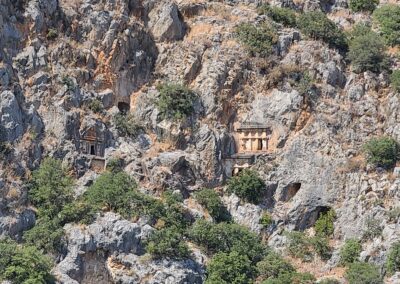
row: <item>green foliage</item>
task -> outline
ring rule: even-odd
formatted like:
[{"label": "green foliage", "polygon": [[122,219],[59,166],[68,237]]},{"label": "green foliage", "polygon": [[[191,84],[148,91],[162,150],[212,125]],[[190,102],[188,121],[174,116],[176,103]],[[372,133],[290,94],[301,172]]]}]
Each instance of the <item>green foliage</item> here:
[{"label": "green foliage", "polygon": [[61,251],[63,245],[62,238],[64,234],[63,228],[58,222],[58,220],[51,220],[47,218],[39,218],[35,226],[31,229],[25,232],[23,238],[28,244],[33,245],[45,252],[51,252],[56,253]]},{"label": "green foliage", "polygon": [[397,221],[400,217],[400,207],[397,207],[393,208],[391,210],[387,211],[386,215],[387,215],[389,223],[390,222],[397,222]]},{"label": "green foliage", "polygon": [[42,163],[39,169],[33,173],[32,183],[29,191],[29,195],[32,202],[38,209],[39,216],[46,216],[51,219],[57,216],[63,206],[73,201],[72,180],[67,174],[65,169],[62,166],[60,161],[52,158],[46,158]]},{"label": "green foliage", "polygon": [[305,233],[296,231],[288,232],[287,231],[286,235],[288,239],[288,246],[287,248],[289,253],[294,257],[299,258],[307,262],[311,261],[314,257],[315,254],[319,255],[323,259],[328,259],[331,255],[331,249],[326,238],[320,236],[316,236],[311,238],[305,235]]},{"label": "green foliage", "polygon": [[293,10],[289,8],[284,8],[262,4],[258,9],[258,13],[261,14],[266,15],[271,18],[274,22],[280,23],[287,27],[296,27],[296,20],[297,16],[294,10]]},{"label": "green foliage", "polygon": [[147,241],[146,248],[147,252],[151,254],[154,258],[161,258],[166,257],[179,259],[180,258],[186,258],[190,255],[188,246],[186,244],[183,240],[183,236],[181,232],[175,227],[169,227],[153,232]]},{"label": "green foliage", "polygon": [[53,40],[57,38],[58,36],[58,31],[56,29],[50,28],[47,33],[46,38],[49,40]]},{"label": "green foliage", "polygon": [[349,5],[351,10],[355,12],[367,11],[371,12],[375,10],[376,6],[379,4],[379,0],[350,0],[350,1]]},{"label": "green foliage", "polygon": [[277,43],[277,38],[276,31],[268,23],[264,22],[258,26],[255,26],[251,24],[245,23],[240,24],[236,29],[236,35],[239,41],[244,44],[251,55],[254,56],[258,55],[262,57],[266,57],[270,55],[272,51],[273,46]]},{"label": "green foliage", "polygon": [[205,282],[207,284],[248,284],[253,283],[252,279],[254,276],[255,271],[252,263],[247,256],[239,253],[235,251],[228,253],[217,253],[211,260],[207,268],[207,278]]},{"label": "green foliage", "polygon": [[328,278],[324,279],[318,282],[318,284],[340,284],[340,283],[337,279],[331,278]]},{"label": "green foliage", "polygon": [[98,99],[94,99],[90,100],[90,101],[88,105],[88,108],[95,113],[100,113],[102,112],[104,108],[103,107],[103,103]]},{"label": "green foliage", "polygon": [[363,238],[366,239],[372,240],[372,239],[381,235],[383,228],[381,224],[382,223],[380,220],[371,218],[369,218],[366,220],[365,227],[363,235]]},{"label": "green foliage", "polygon": [[126,115],[119,113],[114,116],[113,121],[117,130],[119,135],[125,137],[130,137],[134,138],[135,137],[142,131],[143,131],[143,127],[137,120],[133,115]]},{"label": "green foliage", "polygon": [[317,235],[320,236],[325,237],[329,237],[333,235],[334,231],[334,224],[333,224],[336,217],[335,211],[331,208],[329,211],[320,215],[314,226]]},{"label": "green foliage", "polygon": [[400,70],[394,70],[391,75],[390,77],[391,85],[394,90],[398,92],[400,92]]},{"label": "green foliage", "polygon": [[345,278],[348,280],[349,284],[379,284],[383,283],[381,276],[377,267],[371,264],[367,263],[356,262],[351,264],[350,265],[345,274]]},{"label": "green foliage", "polygon": [[392,46],[400,44],[400,5],[390,4],[388,5],[383,5],[379,8],[374,11],[373,15],[373,19],[378,23],[383,36],[387,44]]},{"label": "green foliage", "polygon": [[341,50],[347,50],[346,38],[344,34],[336,25],[336,24],[329,19],[327,17],[323,12],[317,11],[313,11],[311,12],[307,12],[301,15],[298,20],[298,25],[301,31],[306,35],[312,38],[317,40],[321,40],[327,43],[331,46],[337,48]]},{"label": "green foliage", "polygon": [[52,263],[47,257],[42,254],[33,246],[22,246],[8,240],[2,240],[0,243],[0,280],[9,280],[17,284],[22,283],[27,284],[54,283],[54,278],[51,274]]},{"label": "green foliage", "polygon": [[230,215],[226,208],[223,204],[218,194],[212,189],[202,189],[202,190],[196,193],[195,196],[196,199],[199,203],[200,204],[205,207],[212,218],[217,222],[229,221],[230,219]]},{"label": "green foliage", "polygon": [[265,228],[269,227],[272,223],[273,225],[273,220],[271,216],[268,212],[264,212],[260,219],[259,223]]},{"label": "green foliage", "polygon": [[340,261],[342,265],[348,265],[348,264],[356,262],[358,259],[362,249],[362,247],[359,241],[355,239],[349,239],[347,240],[346,240],[344,245],[341,247],[340,252]]},{"label": "green foliage", "polygon": [[390,274],[394,274],[396,272],[400,271],[400,240],[392,245],[389,251],[386,262],[386,266],[387,270]]},{"label": "green foliage", "polygon": [[157,88],[160,93],[159,97],[156,103],[158,109],[162,118],[165,119],[175,119],[177,120],[182,119],[192,114],[194,110],[194,103],[197,97],[197,96],[193,91],[186,87],[179,84],[166,83],[158,86]]},{"label": "green foliage", "polygon": [[106,169],[111,172],[118,172],[123,170],[125,160],[121,158],[113,158],[107,161]]},{"label": "green foliage", "polygon": [[276,278],[283,274],[287,274],[294,273],[295,269],[291,264],[284,260],[281,256],[274,252],[270,252],[263,260],[257,263],[258,274],[261,279]]},{"label": "green foliage", "polygon": [[351,61],[353,68],[355,72],[364,72],[366,71],[379,72],[387,67],[387,57],[385,53],[386,48],[381,37],[366,26],[361,25],[357,25],[354,31],[350,34],[348,59]]},{"label": "green foliage", "polygon": [[277,278],[273,278],[267,279],[268,280],[262,282],[262,284],[314,284],[316,280],[314,276],[309,273],[302,273],[295,272],[291,273],[287,273],[279,275]]},{"label": "green foliage", "polygon": [[239,175],[233,177],[229,180],[228,187],[228,193],[234,193],[240,198],[252,203],[256,204],[260,202],[265,189],[265,184],[263,180],[259,177],[258,173],[252,170],[246,169],[241,171]]},{"label": "green foliage", "polygon": [[259,237],[255,234],[251,232],[246,228],[237,224],[221,223],[215,224],[203,220],[199,220],[190,228],[189,235],[193,241],[206,249],[208,253],[214,253],[223,252],[227,253],[232,251],[236,251],[242,255],[246,255],[254,263],[260,260],[263,256],[264,252],[264,248],[260,241]]},{"label": "green foliage", "polygon": [[377,166],[387,168],[394,166],[397,160],[399,152],[399,146],[396,140],[392,138],[388,137],[380,137],[378,138],[374,138],[364,144],[363,149],[367,157],[366,157],[368,162]]},{"label": "green foliage", "polygon": [[74,80],[70,77],[66,75],[63,75],[61,79],[61,83],[66,86],[67,86],[68,91],[75,91],[76,87]]}]

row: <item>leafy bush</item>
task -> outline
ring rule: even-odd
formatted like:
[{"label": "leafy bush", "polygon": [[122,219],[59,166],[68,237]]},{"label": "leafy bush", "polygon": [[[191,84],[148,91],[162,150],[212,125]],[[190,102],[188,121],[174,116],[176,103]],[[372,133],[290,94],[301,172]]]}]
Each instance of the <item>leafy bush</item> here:
[{"label": "leafy bush", "polygon": [[246,170],[241,171],[239,175],[233,177],[229,180],[228,187],[228,193],[234,193],[240,198],[252,203],[256,204],[260,202],[265,189],[265,184],[263,180],[259,176],[256,172],[248,169],[244,169]]},{"label": "leafy bush", "polygon": [[247,256],[239,253],[235,251],[228,253],[217,253],[211,260],[207,268],[207,278],[205,282],[207,284],[229,284],[233,283],[238,284],[248,284],[253,283],[252,279],[254,276],[255,270],[251,262]]},{"label": "leafy bush", "polygon": [[349,284],[379,284],[383,283],[381,276],[377,267],[371,264],[367,263],[356,262],[351,264],[350,265],[345,274],[345,278],[348,280]]},{"label": "leafy bush", "polygon": [[365,11],[369,11],[370,12],[374,11],[376,7],[379,3],[379,0],[350,0],[350,1],[349,5],[351,10],[355,12]]},{"label": "leafy bush", "polygon": [[270,252],[263,260],[257,263],[258,274],[261,279],[276,278],[283,274],[286,274],[295,272],[295,268],[289,263],[282,258],[281,256],[276,253],[272,252]]},{"label": "leafy bush", "polygon": [[88,107],[89,109],[95,113],[100,113],[104,110],[102,102],[98,99],[93,99],[89,102]]},{"label": "leafy bush", "polygon": [[258,26],[255,26],[251,24],[245,23],[240,24],[236,29],[236,35],[240,42],[244,44],[252,56],[258,55],[262,57],[266,57],[270,55],[272,51],[273,46],[277,43],[277,37],[276,32],[268,23],[264,22]]},{"label": "leafy bush", "polygon": [[227,252],[236,251],[243,255],[247,255],[252,262],[260,261],[264,253],[264,248],[260,241],[259,237],[254,233],[250,232],[247,228],[236,224],[222,223],[215,224],[203,220],[199,220],[194,223],[189,232],[189,236],[193,241],[206,249],[210,253]]},{"label": "leafy bush", "polygon": [[348,265],[348,264],[356,262],[358,259],[362,249],[362,247],[359,241],[355,239],[349,239],[347,240],[346,240],[344,245],[341,247],[340,252],[340,261],[342,265]]},{"label": "leafy bush", "polygon": [[58,31],[56,29],[50,28],[47,33],[46,38],[49,40],[53,40],[57,38],[58,36]]},{"label": "leafy bush", "polygon": [[331,278],[328,278],[324,279],[318,282],[318,284],[340,284],[340,283],[337,279]]},{"label": "leafy bush", "polygon": [[266,15],[276,22],[281,23],[285,26],[290,27],[296,27],[296,16],[297,18],[295,11],[289,8],[284,8],[262,4],[258,9],[258,13]]},{"label": "leafy bush", "polygon": [[41,283],[53,283],[54,278],[51,274],[52,263],[47,257],[42,254],[33,246],[22,246],[8,240],[2,240],[0,243],[0,280],[8,280],[14,283],[24,283],[28,284]]},{"label": "leafy bush", "polygon": [[390,77],[391,85],[394,90],[398,92],[400,92],[400,70],[394,70],[391,75]]},{"label": "leafy bush", "polygon": [[125,137],[136,137],[142,130],[143,132],[143,127],[136,119],[133,115],[126,115],[119,113],[115,115],[113,120],[119,135]]},{"label": "leafy bush", "polygon": [[389,168],[395,165],[399,152],[399,146],[396,140],[392,138],[388,137],[381,137],[379,138],[374,138],[364,144],[363,149],[367,157],[367,162],[381,167]]},{"label": "leafy bush", "polygon": [[364,239],[368,239],[372,240],[372,239],[381,235],[383,228],[381,224],[382,222],[379,220],[371,218],[368,218],[366,221],[365,227],[364,231],[363,236]]},{"label": "leafy bush", "polygon": [[264,212],[260,219],[259,223],[265,228],[269,227],[272,223],[273,225],[273,220],[271,216],[268,212]]},{"label": "leafy bush", "polygon": [[46,216],[51,219],[57,216],[63,206],[72,202],[73,200],[72,182],[71,178],[67,175],[66,171],[62,166],[60,161],[50,158],[46,158],[42,163],[39,169],[33,173],[32,183],[29,191],[29,195],[32,202],[38,209],[39,216]]},{"label": "leafy bush", "polygon": [[343,32],[322,12],[318,11],[314,11],[312,12],[307,12],[303,14],[299,17],[298,24],[301,31],[306,35],[312,38],[317,40],[321,40],[327,43],[331,46],[343,50],[347,50],[346,38]]},{"label": "leafy bush", "polygon": [[186,258],[190,255],[188,247],[184,241],[181,233],[175,227],[169,227],[171,228],[166,228],[153,232],[147,241],[146,248],[147,252],[156,258],[170,257],[171,258]]},{"label": "leafy bush", "polygon": [[397,222],[397,221],[400,217],[400,207],[397,207],[393,208],[391,210],[387,211],[386,215],[388,216],[388,221],[391,222]]},{"label": "leafy bush", "polygon": [[380,31],[381,31],[386,43],[392,46],[400,44],[400,28],[399,30],[400,22],[400,5],[390,4],[388,5],[382,5],[381,7],[374,11],[373,16],[374,20],[378,23],[380,27]]},{"label": "leafy bush", "polygon": [[328,260],[331,256],[331,249],[328,242],[328,239],[324,237],[320,236],[316,236],[312,238],[311,237],[310,241],[313,247],[314,252],[320,256],[323,260]]},{"label": "leafy bush", "polygon": [[313,258],[313,254],[312,245],[310,240],[303,232],[293,231],[292,232],[286,233],[286,235],[288,239],[288,251],[293,257],[300,258],[304,261],[311,261]]},{"label": "leafy bush", "polygon": [[386,264],[387,271],[391,274],[400,271],[400,242],[398,241],[392,245],[390,249],[387,257]]},{"label": "leafy bush", "polygon": [[217,222],[229,221],[230,219],[230,215],[226,208],[223,204],[218,194],[212,189],[203,189],[195,194],[195,198],[201,205],[205,207],[213,219]]},{"label": "leafy bush", "polygon": [[166,83],[158,86],[157,89],[161,92],[156,104],[162,118],[167,119],[182,119],[187,116],[191,115],[194,110],[194,106],[193,105],[197,97],[195,93],[187,87],[177,84]]},{"label": "leafy bush", "polygon": [[[379,72],[387,67],[387,57],[385,53],[386,48],[380,36],[376,33],[369,29],[369,31],[361,33],[361,29],[359,25],[352,38],[349,43],[349,49],[348,58],[351,62],[353,68],[355,72],[364,72],[366,71]],[[362,29],[366,29],[365,25]]]},{"label": "leafy bush", "polygon": [[336,217],[335,211],[331,208],[329,211],[320,215],[314,226],[317,235],[320,236],[325,237],[329,237],[333,235],[334,231],[334,224],[333,224]]}]

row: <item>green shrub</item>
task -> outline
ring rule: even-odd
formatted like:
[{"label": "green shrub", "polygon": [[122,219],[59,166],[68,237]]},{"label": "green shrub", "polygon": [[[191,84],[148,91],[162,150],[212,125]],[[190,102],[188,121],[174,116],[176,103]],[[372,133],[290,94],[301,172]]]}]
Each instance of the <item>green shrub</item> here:
[{"label": "green shrub", "polygon": [[88,202],[91,205],[98,210],[107,209],[118,213],[125,217],[132,217],[134,210],[133,203],[137,186],[136,182],[123,172],[111,173],[113,172],[105,172],[95,180],[94,184],[85,192],[85,198]]},{"label": "green shrub", "polygon": [[341,247],[340,252],[340,261],[342,265],[348,265],[348,264],[356,262],[358,259],[362,249],[362,247],[359,241],[355,239],[349,239],[347,240],[346,240],[344,245]]},{"label": "green shrub", "polygon": [[226,208],[223,204],[218,194],[212,189],[203,189],[195,194],[195,198],[199,203],[200,204],[205,207],[212,218],[217,222],[229,221],[230,219],[230,215]]},{"label": "green shrub", "polygon": [[192,114],[194,110],[194,103],[197,97],[195,93],[187,87],[177,84],[166,83],[158,86],[157,88],[160,93],[159,97],[156,103],[158,109],[162,118],[165,119],[182,119]]},{"label": "green shrub", "polygon": [[288,273],[279,275],[277,278],[271,278],[266,280],[261,283],[263,284],[314,284],[316,280],[314,276],[309,273],[302,273],[294,272],[292,273]]},{"label": "green shrub", "polygon": [[383,5],[379,8],[374,11],[373,16],[374,20],[378,23],[383,36],[387,44],[392,46],[400,44],[400,5],[390,4],[388,5]]},{"label": "green shrub", "polygon": [[156,258],[161,258],[166,257],[179,259],[180,258],[187,258],[190,254],[189,249],[186,243],[184,242],[182,234],[174,227],[169,227],[171,228],[166,228],[153,232],[147,241],[146,248],[147,252]]},{"label": "green shrub", "polygon": [[108,171],[113,172],[118,172],[123,170],[125,162],[124,159],[116,157],[117,158],[113,158],[108,161],[107,160],[106,168]]},{"label": "green shrub", "polygon": [[56,29],[50,28],[47,33],[46,38],[49,40],[53,40],[57,38],[58,36],[58,31]]},{"label": "green shrub", "polygon": [[386,267],[389,274],[393,274],[396,272],[400,271],[400,242],[398,241],[392,245],[389,251],[386,262]]},{"label": "green shrub", "polygon": [[331,208],[329,211],[320,215],[314,226],[317,235],[320,236],[325,237],[329,237],[333,235],[334,231],[334,224],[333,224],[336,217],[335,211]]},{"label": "green shrub", "polygon": [[[353,70],[358,73],[367,71],[378,72],[382,70],[387,68],[387,57],[385,53],[386,48],[380,36],[376,33],[370,30],[367,33],[365,30],[363,34],[360,33],[361,29],[359,26],[349,42],[349,48],[348,59],[351,61]],[[365,25],[362,29],[366,29]]]},{"label": "green shrub", "polygon": [[330,259],[331,255],[331,249],[327,238],[322,236],[316,236],[312,238],[311,237],[310,241],[313,247],[314,252],[320,256],[323,260],[327,260]]},{"label": "green shrub", "polygon": [[118,135],[125,137],[130,137],[134,138],[135,137],[142,131],[143,131],[143,127],[137,120],[133,115],[126,115],[119,113],[114,116],[113,121],[118,132]]},{"label": "green shrub", "polygon": [[324,279],[318,282],[318,284],[340,284],[340,283],[337,279],[331,278],[328,278]]},{"label": "green shrub", "polygon": [[261,14],[266,15],[272,19],[274,21],[288,27],[296,27],[296,19],[297,15],[296,15],[295,11],[289,8],[284,8],[262,4],[258,9],[258,13]]},{"label": "green shrub", "polygon": [[355,12],[367,11],[371,12],[375,10],[376,6],[379,4],[379,0],[350,0],[350,1],[349,5],[351,10]]},{"label": "green shrub", "polygon": [[174,203],[176,204],[171,204],[167,206],[164,210],[164,214],[160,218],[164,223],[166,227],[174,227],[179,229],[183,231],[191,225],[192,221],[192,219],[188,211],[180,204],[178,204]]},{"label": "green shrub", "polygon": [[350,265],[345,274],[345,278],[348,280],[349,284],[379,284],[383,283],[381,276],[377,267],[371,264],[367,263],[356,262],[351,264]]},{"label": "green shrub", "polygon": [[73,201],[72,180],[67,174],[65,169],[62,166],[60,161],[50,158],[45,158],[39,169],[33,173],[32,183],[29,192],[30,201],[38,208],[38,213],[40,217],[48,217],[51,219],[57,216],[63,206],[72,202]]},{"label": "green shrub", "polygon": [[255,273],[252,263],[247,256],[239,253],[235,251],[228,253],[217,253],[211,260],[207,268],[207,278],[205,282],[207,284],[229,284],[233,283],[238,284],[251,284]]},{"label": "green shrub", "polygon": [[400,207],[397,207],[393,208],[391,210],[387,211],[386,215],[387,215],[389,223],[390,222],[397,222],[397,221],[400,217]]},{"label": "green shrub", "polygon": [[58,215],[57,219],[60,225],[63,226],[68,223],[76,223],[87,224],[91,223],[95,219],[95,215],[96,211],[89,203],[82,199],[78,199],[71,203],[64,206]]},{"label": "green shrub", "polygon": [[399,146],[396,140],[392,138],[388,137],[381,137],[379,138],[374,138],[364,144],[363,149],[367,157],[366,156],[368,163],[374,164],[376,166],[382,167],[389,168],[395,165],[399,152]]},{"label": "green shrub", "polygon": [[66,86],[67,86],[68,91],[75,91],[77,86],[76,85],[73,79],[67,75],[63,75],[61,79],[61,83]]},{"label": "green shrub", "polygon": [[390,77],[391,85],[394,90],[398,92],[400,92],[400,70],[394,70],[391,75]]},{"label": "green shrub", "polygon": [[295,272],[295,270],[293,266],[282,258],[281,256],[276,253],[272,252],[270,252],[263,260],[257,263],[257,266],[258,274],[261,279],[276,278],[283,274],[286,274]]},{"label": "green shrub", "polygon": [[276,32],[268,23],[264,22],[258,26],[255,26],[251,24],[245,23],[240,24],[236,29],[236,35],[239,41],[244,44],[249,52],[253,56],[257,56],[266,57],[270,55],[272,51],[273,47],[277,42],[278,38],[277,37]]},{"label": "green shrub", "polygon": [[215,224],[203,220],[199,220],[194,223],[189,232],[189,236],[194,242],[203,247],[211,254],[221,252],[227,252],[236,251],[243,255],[247,255],[251,261],[256,262],[262,259],[264,252],[264,248],[260,241],[259,237],[254,233],[251,232],[246,228],[237,224],[221,223]]},{"label": "green shrub", "polygon": [[383,228],[381,224],[382,222],[379,220],[371,218],[368,218],[366,221],[365,227],[363,235],[363,238],[366,239],[372,240],[372,239],[381,235]]},{"label": "green shrub", "polygon": [[273,220],[271,216],[268,212],[264,212],[261,217],[259,223],[265,228],[269,227],[272,223],[273,225]]},{"label": "green shrub", "polygon": [[49,258],[40,253],[34,246],[22,246],[7,240],[2,240],[0,243],[0,280],[8,280],[14,283],[36,284],[37,283],[54,283],[54,278],[51,274],[52,263]]},{"label": "green shrub", "polygon": [[302,259],[304,261],[311,261],[313,258],[313,254],[312,245],[310,239],[303,232],[294,231],[286,233],[286,235],[288,239],[288,252],[294,257]]},{"label": "green shrub", "polygon": [[327,17],[323,12],[317,11],[312,12],[307,12],[301,15],[298,20],[298,25],[301,31],[306,35],[312,38],[317,40],[321,40],[327,43],[331,46],[343,50],[347,50],[346,38],[344,34],[336,25],[336,24],[329,19]]},{"label": "green shrub", "polygon": [[228,183],[228,193],[234,193],[240,198],[248,202],[254,203],[256,204],[260,202],[265,189],[265,184],[263,180],[259,176],[257,172],[248,169],[244,169],[246,170],[241,171],[239,175],[231,178]]},{"label": "green shrub", "polygon": [[101,113],[103,110],[104,109],[103,104],[99,99],[94,99],[90,100],[90,101],[88,105],[88,108],[95,113]]}]

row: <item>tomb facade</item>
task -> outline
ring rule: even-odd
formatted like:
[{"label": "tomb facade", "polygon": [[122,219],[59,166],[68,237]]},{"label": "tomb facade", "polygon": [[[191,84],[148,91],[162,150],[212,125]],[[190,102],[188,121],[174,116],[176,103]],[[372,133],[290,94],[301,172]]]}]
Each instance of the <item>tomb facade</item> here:
[{"label": "tomb facade", "polygon": [[271,134],[270,128],[265,125],[257,123],[245,123],[236,129],[237,151],[239,153],[251,153],[268,152],[268,142],[270,138]]}]

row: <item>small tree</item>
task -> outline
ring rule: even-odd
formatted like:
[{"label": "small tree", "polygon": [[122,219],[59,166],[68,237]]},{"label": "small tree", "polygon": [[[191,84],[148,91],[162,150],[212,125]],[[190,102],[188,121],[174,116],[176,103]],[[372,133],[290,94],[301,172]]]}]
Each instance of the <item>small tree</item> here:
[{"label": "small tree", "polygon": [[398,92],[400,92],[400,70],[394,70],[391,75],[390,77],[391,85],[394,90]]},{"label": "small tree", "polygon": [[392,138],[388,137],[382,137],[378,138],[374,138],[364,144],[363,149],[367,157],[367,162],[373,164],[376,166],[387,168],[394,166],[397,160],[399,152],[399,146],[396,140]]},{"label": "small tree", "polygon": [[390,274],[400,271],[400,242],[398,241],[391,246],[386,262],[386,266],[387,270]]},{"label": "small tree", "polygon": [[333,47],[343,50],[347,50],[346,38],[344,34],[336,25],[336,24],[329,19],[327,17],[323,12],[317,11],[307,12],[303,14],[299,17],[298,24],[301,31],[306,35],[312,38],[317,40],[321,40],[327,43]]},{"label": "small tree", "polygon": [[252,203],[256,204],[260,202],[265,189],[265,183],[254,170],[245,169],[237,176],[231,178],[228,183],[228,193],[234,193],[240,198]]},{"label": "small tree", "polygon": [[345,243],[340,250],[340,261],[342,265],[348,265],[348,264],[356,262],[358,259],[362,249],[362,247],[359,241],[355,239],[347,239]]},{"label": "small tree", "polygon": [[355,72],[364,72],[366,71],[379,72],[387,67],[387,57],[385,53],[386,48],[380,36],[376,33],[370,30],[369,31],[360,35],[357,33],[354,35],[352,40],[350,40],[348,57],[352,64],[352,66]]},{"label": "small tree", "polygon": [[134,116],[127,114],[129,115],[125,115],[123,114],[119,113],[114,116],[114,123],[119,135],[125,137],[131,137],[133,138],[137,136],[142,130],[143,132],[143,127],[137,120]]},{"label": "small tree", "polygon": [[229,284],[233,283],[238,284],[250,284],[255,275],[255,270],[251,262],[246,255],[242,255],[235,251],[228,253],[217,253],[211,260],[207,268],[207,278],[205,282],[207,284]]},{"label": "small tree", "polygon": [[185,242],[184,242],[182,234],[174,227],[169,228],[165,228],[155,232],[151,235],[147,241],[146,249],[148,253],[152,254],[156,258],[162,258],[166,257],[179,259],[180,258],[187,258],[190,254],[189,249]]},{"label": "small tree", "polygon": [[230,215],[229,213],[223,204],[219,196],[214,190],[210,189],[203,189],[195,194],[195,198],[200,204],[206,208],[209,213],[213,218],[216,222],[229,221],[230,219]]},{"label": "small tree", "polygon": [[278,39],[276,35],[276,31],[267,23],[265,22],[258,26],[255,26],[251,24],[245,23],[239,25],[236,29],[236,35],[240,42],[244,44],[251,55],[254,56],[258,55],[262,57],[266,57],[270,55],[272,51],[273,46],[276,44]]},{"label": "small tree", "polygon": [[366,219],[365,228],[363,234],[363,238],[369,240],[367,239],[371,240],[381,235],[383,229],[382,225],[382,221],[371,217]]},{"label": "small tree", "polygon": [[193,91],[186,87],[179,84],[166,83],[158,86],[157,88],[160,94],[156,103],[158,109],[162,118],[167,119],[182,119],[192,114],[194,110],[194,106],[193,105],[197,97],[197,96]]},{"label": "small tree", "polygon": [[258,274],[262,279],[275,278],[276,278],[283,274],[286,274],[295,272],[295,270],[293,266],[282,258],[281,256],[276,253],[272,252],[270,252],[263,260],[257,263]]},{"label": "small tree", "polygon": [[351,264],[350,265],[345,274],[345,278],[348,280],[349,284],[379,284],[383,283],[381,276],[377,267],[371,264],[367,263],[356,262]]},{"label": "small tree", "polygon": [[258,9],[258,13],[261,14],[266,15],[269,17],[274,21],[288,27],[296,27],[296,20],[297,16],[295,11],[289,8],[284,8],[262,4]]},{"label": "small tree", "polygon": [[349,5],[352,11],[356,12],[367,11],[371,12],[375,10],[376,6],[379,4],[379,0],[350,0],[350,1]]},{"label": "small tree", "polygon": [[259,223],[265,228],[269,227],[274,222],[271,216],[268,212],[264,212],[261,217]]},{"label": "small tree", "polygon": [[379,8],[374,11],[373,16],[374,21],[378,23],[381,31],[385,40],[387,44],[393,46],[400,43],[400,6],[395,4],[391,4],[387,5],[383,5]]},{"label": "small tree", "polygon": [[320,215],[314,226],[317,235],[323,237],[329,237],[333,235],[334,229],[334,224],[333,224],[336,217],[335,211],[331,208],[329,211]]},{"label": "small tree", "polygon": [[73,201],[72,180],[67,174],[65,169],[62,166],[60,161],[52,158],[46,158],[42,163],[39,169],[33,173],[32,185],[29,192],[30,200],[31,198],[33,204],[38,208],[39,216],[43,217],[47,216],[51,219],[57,216],[63,206]]}]

